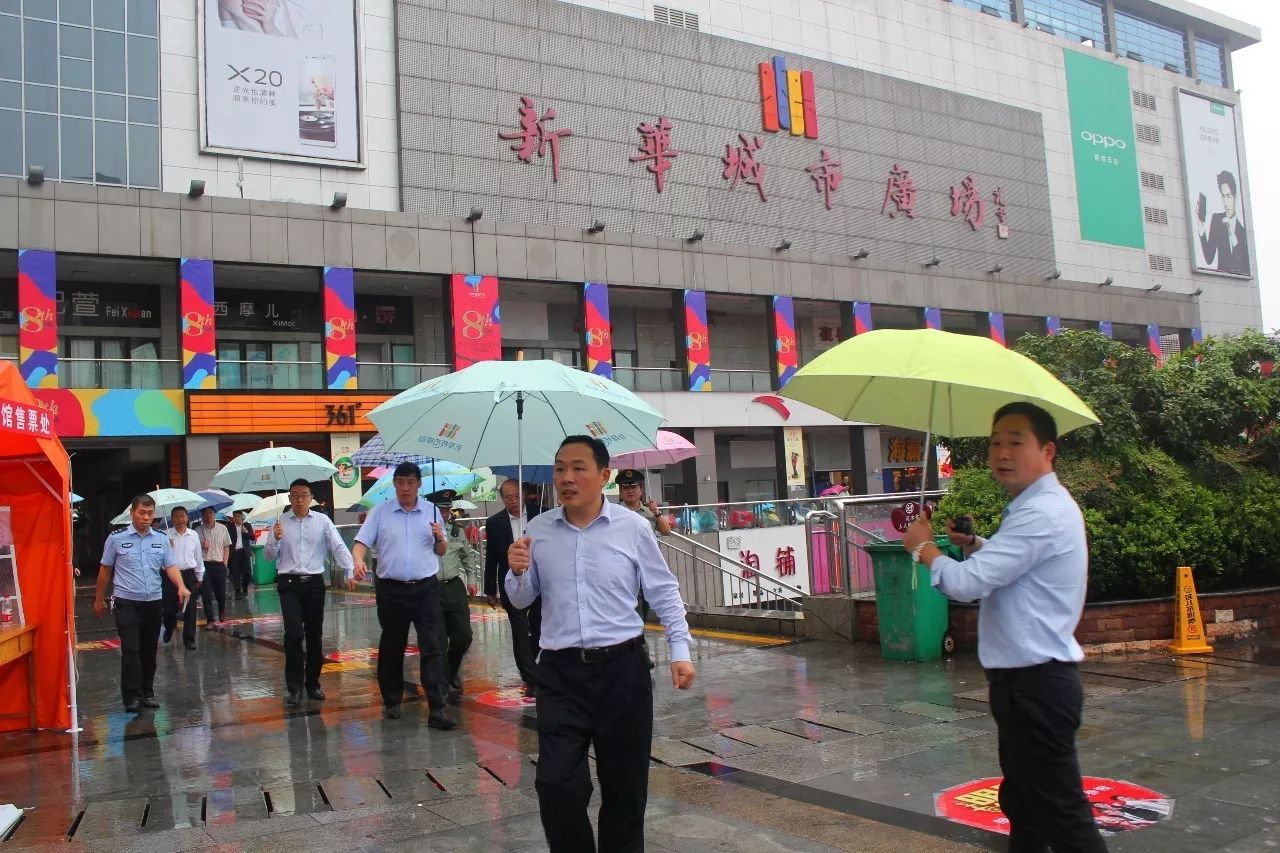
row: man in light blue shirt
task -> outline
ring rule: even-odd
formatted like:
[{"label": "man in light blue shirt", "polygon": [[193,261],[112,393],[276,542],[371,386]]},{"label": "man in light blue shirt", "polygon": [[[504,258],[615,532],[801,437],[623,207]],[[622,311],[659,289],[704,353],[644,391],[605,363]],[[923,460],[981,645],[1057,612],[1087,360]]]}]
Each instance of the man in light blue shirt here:
[{"label": "man in light blue shirt", "polygon": [[998,532],[988,540],[955,531],[953,520],[947,523],[952,542],[963,547],[968,558],[960,562],[943,555],[934,544],[931,524],[921,516],[905,533],[902,546],[930,568],[933,587],[954,600],[979,600],[979,657],[989,680],[989,703],[998,728],[1000,763],[1004,776],[999,793],[1000,806],[1010,822],[1009,851],[1032,853],[1051,850],[1093,853],[1106,850],[1083,790],[1075,744],[1084,697],[1077,665],[1084,655],[1073,635],[1082,613],[1087,587],[1088,549],[1083,513],[1053,472],[1057,438],[1056,423],[1049,413],[1031,403],[1011,403],[995,414],[988,459],[994,479],[1011,495]]},{"label": "man in light blue shirt", "polygon": [[121,661],[121,694],[126,712],[135,713],[142,708],[158,708],[159,704],[154,698],[154,681],[157,647],[163,619],[161,574],[166,575],[176,590],[180,609],[185,607],[191,595],[176,564],[176,557],[165,533],[151,529],[155,508],[154,498],[142,493],[131,501],[131,525],[107,537],[98,573],[94,611],[100,619],[106,612],[105,591],[114,578],[114,617],[120,641]]},{"label": "man in light blue shirt", "polygon": [[677,581],[660,553],[654,533],[644,517],[604,499],[603,490],[610,478],[608,447],[597,438],[583,435],[566,437],[557,454],[553,478],[561,506],[532,519],[523,538],[510,546],[505,589],[514,607],[525,607],[542,595],[542,630],[537,670],[537,702],[539,749],[536,782],[544,831],[552,852],[597,850],[587,810],[592,790],[587,759],[588,747],[594,744],[602,799],[599,817],[599,851],[641,851],[644,844],[643,832],[653,717],[653,687],[643,643],[644,625],[635,605],[641,591],[664,625],[671,650],[673,686],[687,690],[696,675],[689,654],[690,636]]},{"label": "man in light blue shirt", "polygon": [[410,625],[416,630],[419,648],[420,678],[429,709],[428,727],[449,730],[456,726],[446,707],[448,687],[439,634],[443,620],[439,579],[440,559],[447,551],[442,515],[434,504],[421,498],[421,471],[414,462],[399,463],[392,476],[397,498],[374,505],[354,541],[355,578],[362,581],[367,573],[365,558],[370,548],[378,550],[375,589],[378,619],[382,629],[377,670],[386,719],[399,719],[404,689],[404,660]]}]

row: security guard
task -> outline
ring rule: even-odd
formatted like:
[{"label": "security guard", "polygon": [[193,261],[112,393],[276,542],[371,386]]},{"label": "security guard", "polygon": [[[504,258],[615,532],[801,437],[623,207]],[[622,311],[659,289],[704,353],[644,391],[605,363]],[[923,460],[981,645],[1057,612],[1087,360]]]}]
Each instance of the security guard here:
[{"label": "security guard", "polygon": [[616,479],[622,504],[627,508],[647,519],[657,534],[663,536],[669,536],[672,528],[669,519],[660,512],[656,501],[651,498],[644,500],[644,474],[636,469],[623,469],[618,474]]},{"label": "security guard", "polygon": [[[441,646],[445,651],[450,702],[457,703],[462,695],[461,667],[463,658],[473,639],[470,618],[469,598],[476,594],[479,572],[479,555],[477,550],[468,540],[463,526],[454,519],[447,528],[447,550],[441,561],[439,574],[441,607],[443,617],[441,627]],[[451,489],[443,489],[431,494],[428,499],[436,505],[445,518],[452,517],[452,505],[457,493]]]},{"label": "security guard", "polygon": [[154,698],[154,676],[156,668],[157,647],[162,623],[162,574],[166,575],[177,591],[179,609],[185,608],[191,593],[185,585],[166,535],[150,528],[156,508],[154,498],[142,493],[131,501],[131,525],[107,537],[99,569],[93,606],[96,617],[102,618],[107,610],[105,592],[114,575],[114,617],[120,641],[121,661],[121,693],[125,711],[136,714],[141,708],[159,708]]}]

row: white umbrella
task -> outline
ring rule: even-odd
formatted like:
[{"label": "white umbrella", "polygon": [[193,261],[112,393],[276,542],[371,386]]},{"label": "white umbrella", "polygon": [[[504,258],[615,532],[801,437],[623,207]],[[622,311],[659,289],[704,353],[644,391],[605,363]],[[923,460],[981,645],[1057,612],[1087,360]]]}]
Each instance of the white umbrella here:
[{"label": "white umbrella", "polygon": [[313,453],[289,447],[269,447],[240,455],[223,467],[211,481],[211,486],[236,492],[254,492],[287,489],[294,480],[302,479],[312,482],[327,480],[337,471],[329,461]]},{"label": "white umbrella", "polygon": [[250,493],[241,493],[233,496],[232,504],[225,511],[230,514],[239,511],[250,512],[258,506],[263,500],[261,496]]},{"label": "white umbrella", "polygon": [[[155,501],[155,515],[159,517],[168,517],[174,509],[181,507],[190,511],[205,504],[207,499],[196,493],[185,489],[175,488],[155,489],[147,494]],[[131,506],[124,508],[121,514],[111,520],[110,524],[131,524]]]},{"label": "white umbrella", "polygon": [[[287,493],[280,493],[268,498],[261,499],[255,507],[246,515],[246,521],[253,523],[269,522],[289,507],[289,497]],[[315,507],[319,505],[313,498],[310,506]]]}]

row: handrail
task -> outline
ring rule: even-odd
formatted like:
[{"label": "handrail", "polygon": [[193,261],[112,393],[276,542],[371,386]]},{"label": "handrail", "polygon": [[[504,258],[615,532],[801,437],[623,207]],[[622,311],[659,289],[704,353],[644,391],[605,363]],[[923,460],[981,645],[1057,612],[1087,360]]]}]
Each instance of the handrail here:
[{"label": "handrail", "polygon": [[265,366],[288,365],[311,366],[319,366],[325,363],[321,360],[300,361],[294,360],[272,359],[250,360],[252,359],[226,359],[220,358],[217,360],[219,364],[239,364]]},{"label": "handrail", "polygon": [[104,362],[110,363],[147,364],[179,363],[179,359],[143,358],[74,357],[66,356],[58,356],[59,362],[97,363]]},{"label": "handrail", "polygon": [[[660,506],[659,509],[681,512],[687,510],[709,509],[727,506],[753,504],[788,504],[821,502],[866,504],[871,503],[893,503],[920,498],[920,491],[911,492],[883,493],[860,495],[832,495],[796,498],[774,499],[754,499],[697,504],[688,504]],[[948,494],[947,490],[931,490],[924,493],[926,498],[942,496]]]},{"label": "handrail", "polygon": [[438,367],[452,370],[452,365],[445,363],[395,362],[358,361],[358,366],[376,366],[399,367]]},{"label": "handrail", "polygon": [[[672,530],[670,536],[685,541],[698,548],[713,553],[720,559],[720,563],[714,563],[722,573],[732,575],[732,573],[724,569],[721,563],[728,562],[744,570],[751,571],[757,579],[761,575],[752,567],[705,544]],[[807,594],[801,589],[771,577],[766,577],[765,580],[799,596],[803,596]],[[695,559],[699,558],[688,555]]]}]

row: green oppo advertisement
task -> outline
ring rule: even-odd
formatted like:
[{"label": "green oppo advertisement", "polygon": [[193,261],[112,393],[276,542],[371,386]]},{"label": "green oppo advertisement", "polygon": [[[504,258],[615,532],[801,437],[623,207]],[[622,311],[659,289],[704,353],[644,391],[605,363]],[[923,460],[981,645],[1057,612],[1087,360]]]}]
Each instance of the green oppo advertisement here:
[{"label": "green oppo advertisement", "polygon": [[1124,66],[1064,48],[1081,239],[1134,248],[1145,248],[1128,71]]}]

